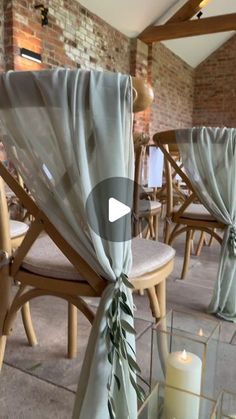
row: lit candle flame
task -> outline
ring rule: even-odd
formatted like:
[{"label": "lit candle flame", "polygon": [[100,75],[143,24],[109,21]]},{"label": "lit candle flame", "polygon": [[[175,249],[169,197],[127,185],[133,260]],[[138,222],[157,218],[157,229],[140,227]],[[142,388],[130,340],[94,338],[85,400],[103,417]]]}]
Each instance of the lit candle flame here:
[{"label": "lit candle flame", "polygon": [[185,349],[184,349],[182,353],[181,354],[181,359],[184,361],[188,360],[187,359],[187,353]]},{"label": "lit candle flame", "polygon": [[198,334],[201,338],[203,335],[203,330],[204,329],[200,328]]}]

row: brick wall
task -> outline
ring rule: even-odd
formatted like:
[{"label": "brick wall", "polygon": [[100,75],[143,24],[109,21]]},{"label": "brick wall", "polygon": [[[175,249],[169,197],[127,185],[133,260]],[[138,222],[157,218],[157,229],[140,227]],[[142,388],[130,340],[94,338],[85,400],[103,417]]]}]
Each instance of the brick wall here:
[{"label": "brick wall", "polygon": [[4,16],[3,3],[4,2],[0,1],[0,71],[4,70],[5,66],[4,65],[4,43],[3,39],[4,35],[3,27],[4,23]]},{"label": "brick wall", "polygon": [[155,100],[153,106],[153,111],[151,117],[151,124],[150,129],[151,133],[177,128],[182,128],[192,126],[193,103],[194,87],[194,69],[187,64],[174,54],[161,43],[155,43],[149,51],[150,73],[149,77],[153,85],[155,96]]},{"label": "brick wall", "polygon": [[[137,39],[132,39],[131,42],[130,65],[130,74],[133,76],[140,77],[148,81],[148,76],[149,72],[148,67],[149,66],[148,61],[148,48],[147,44],[146,44],[141,41]],[[149,133],[150,127],[149,123],[150,119],[149,115],[152,111],[150,107],[148,110],[138,113],[134,115],[134,131],[139,132],[144,132]]]},{"label": "brick wall", "polygon": [[194,106],[193,121],[194,125],[221,126],[236,127],[236,35],[230,39],[209,57],[196,68],[195,75],[195,85]]},{"label": "brick wall", "polygon": [[[80,5],[77,0],[48,0],[43,2],[45,6],[49,6],[48,26],[42,27],[41,25],[40,10],[34,10],[35,0],[13,0],[13,21],[14,25],[13,44],[15,53],[14,64],[14,69],[26,69],[62,66],[73,68],[79,67],[83,68],[104,69],[126,73],[130,71],[130,40]],[[43,65],[32,64],[27,60],[19,56],[20,47],[24,47],[42,53]]]},{"label": "brick wall", "polygon": [[[91,13],[79,4],[78,0],[44,0],[44,5],[49,7],[49,26],[41,27],[40,10],[34,10],[35,0],[0,0],[0,8],[5,7],[5,35],[6,69],[30,70],[62,66],[72,68],[91,68],[118,71],[146,78],[154,87],[155,101],[151,109],[138,113],[135,117],[134,130],[153,133],[163,130],[179,127],[187,127],[193,124],[200,124],[213,125],[215,120],[228,125],[235,124],[235,80],[235,54],[236,36],[196,69],[196,83],[194,108],[194,123],[192,118],[193,114],[194,86],[194,70],[159,42],[150,47],[138,40],[131,40]],[[21,46],[42,54],[43,64],[36,64],[19,56]],[[0,70],[3,69],[3,14],[0,9]]]}]

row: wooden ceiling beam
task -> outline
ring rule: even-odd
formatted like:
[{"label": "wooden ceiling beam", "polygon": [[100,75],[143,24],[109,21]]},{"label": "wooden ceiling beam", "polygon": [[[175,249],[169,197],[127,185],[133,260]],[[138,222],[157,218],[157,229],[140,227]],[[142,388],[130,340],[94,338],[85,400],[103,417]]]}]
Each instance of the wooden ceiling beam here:
[{"label": "wooden ceiling beam", "polygon": [[213,0],[188,0],[168,21],[165,23],[172,23],[177,22],[186,21],[190,19],[194,16],[204,7]]},{"label": "wooden ceiling beam", "polygon": [[173,23],[168,23],[164,25],[157,26],[153,26],[149,27],[140,34],[138,38],[144,42],[148,44],[161,41],[166,40],[209,34],[234,30],[236,30],[236,12],[231,14],[223,15],[211,17],[207,18],[181,22]]}]

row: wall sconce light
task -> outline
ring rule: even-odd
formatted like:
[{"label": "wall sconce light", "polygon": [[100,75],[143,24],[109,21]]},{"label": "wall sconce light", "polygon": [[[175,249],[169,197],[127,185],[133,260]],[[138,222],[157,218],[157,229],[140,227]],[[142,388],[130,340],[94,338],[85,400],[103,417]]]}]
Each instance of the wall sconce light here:
[{"label": "wall sconce light", "polygon": [[40,63],[42,62],[42,59],[41,54],[34,52],[25,48],[21,48],[20,51],[20,56],[24,57],[25,58],[35,62]]},{"label": "wall sconce light", "polygon": [[47,9],[44,5],[40,4],[35,6],[35,9],[40,9],[41,13],[41,20],[42,26],[44,26],[48,25],[48,7]]},{"label": "wall sconce light", "polygon": [[204,13],[200,10],[197,14],[198,15],[196,15],[199,20],[203,14]]}]

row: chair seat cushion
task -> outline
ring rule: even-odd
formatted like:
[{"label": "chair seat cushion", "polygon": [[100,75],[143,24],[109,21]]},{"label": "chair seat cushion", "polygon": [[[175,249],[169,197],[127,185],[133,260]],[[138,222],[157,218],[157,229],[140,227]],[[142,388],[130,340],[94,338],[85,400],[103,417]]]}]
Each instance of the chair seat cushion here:
[{"label": "chair seat cushion", "polygon": [[151,211],[161,211],[161,203],[158,201],[154,201],[142,199],[139,202],[139,210],[140,212]]},{"label": "chair seat cushion", "polygon": [[[216,220],[202,204],[190,204],[181,216],[181,218],[197,219],[202,220],[207,220],[211,221]],[[176,213],[179,209],[182,206],[175,206],[174,209],[174,213]]]},{"label": "chair seat cushion", "polygon": [[138,238],[132,239],[132,251],[133,263],[131,271],[129,277],[132,278],[138,277],[146,273],[148,273],[160,268],[174,258],[175,254],[175,250],[168,245],[155,241]]},{"label": "chair seat cushion", "polygon": [[152,187],[142,187],[142,189],[145,193],[149,194],[147,193],[153,193],[154,192],[154,188]]},{"label": "chair seat cushion", "polygon": [[[54,278],[83,281],[83,280],[72,264],[70,262],[47,235],[41,235],[33,245],[25,258],[22,265],[24,269],[33,273],[44,276]],[[154,241],[136,238],[132,242],[133,266],[130,275],[131,278],[137,277],[143,274],[159,268],[163,266],[173,258],[175,254],[174,249],[167,245]]]},{"label": "chair seat cushion", "polygon": [[14,220],[10,220],[10,238],[13,239],[14,239],[21,236],[25,235],[29,228],[29,227],[26,223]]},{"label": "chair seat cushion", "polygon": [[51,239],[48,235],[43,234],[35,241],[31,248],[26,256],[23,261],[22,266],[26,270],[36,274],[48,277],[60,279],[75,280],[83,280],[78,272],[70,262],[64,255]]}]

